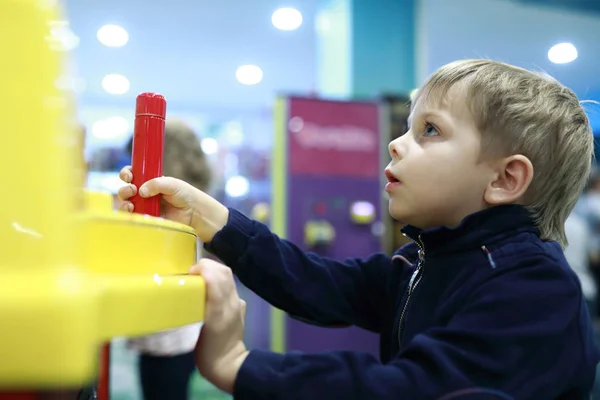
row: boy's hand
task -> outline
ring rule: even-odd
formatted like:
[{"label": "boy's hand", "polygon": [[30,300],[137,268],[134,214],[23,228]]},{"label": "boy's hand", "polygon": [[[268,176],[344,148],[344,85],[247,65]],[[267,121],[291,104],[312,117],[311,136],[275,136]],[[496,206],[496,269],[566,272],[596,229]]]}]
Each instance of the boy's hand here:
[{"label": "boy's hand", "polygon": [[[227,208],[212,197],[181,180],[169,177],[161,177],[150,180],[142,185],[140,189],[140,196],[147,198],[162,194],[162,216],[167,219],[188,225],[195,229],[199,238],[206,243],[210,242],[215,234],[225,226],[228,220],[229,212]],[[120,207],[122,211],[133,212],[133,205],[129,199],[137,194],[137,188],[131,183],[133,178],[131,167],[127,166],[120,171],[120,179],[128,184],[118,189],[118,196],[123,202]]]},{"label": "boy's hand", "polygon": [[197,344],[195,352],[196,364],[200,374],[220,389],[228,393],[232,393],[238,372],[248,353],[243,342],[244,326],[246,303],[239,298],[231,269],[210,259],[203,259],[189,270],[191,275],[202,275],[206,283],[206,309],[204,323]]}]

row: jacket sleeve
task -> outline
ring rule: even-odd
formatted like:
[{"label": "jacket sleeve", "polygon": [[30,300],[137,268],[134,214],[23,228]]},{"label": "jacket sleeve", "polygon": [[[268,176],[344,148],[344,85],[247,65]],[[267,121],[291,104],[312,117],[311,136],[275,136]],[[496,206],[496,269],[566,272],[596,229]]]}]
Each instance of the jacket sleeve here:
[{"label": "jacket sleeve", "polygon": [[[581,351],[581,336],[576,321],[581,299],[575,283],[566,279],[566,275],[557,269],[546,269],[533,267],[529,269],[500,276],[479,285],[461,310],[452,317],[445,326],[429,330],[414,337],[400,353],[388,364],[382,364],[372,355],[354,352],[332,352],[320,354],[306,354],[298,353],[278,354],[261,351],[252,351],[239,371],[235,385],[234,397],[239,400],[252,399],[313,400],[338,399],[409,400],[434,399],[553,399],[566,390],[585,361]],[[581,378],[593,382],[597,355],[589,364]]]},{"label": "jacket sleeve", "polygon": [[305,252],[293,244],[276,236],[265,225],[247,218],[231,208],[228,224],[204,247],[230,267],[241,282],[272,305],[302,319],[325,325],[355,325],[379,333],[384,312],[382,305],[390,303],[387,297],[387,276],[392,267],[390,258],[382,254],[377,254],[365,259],[348,259],[342,262],[336,261]]}]

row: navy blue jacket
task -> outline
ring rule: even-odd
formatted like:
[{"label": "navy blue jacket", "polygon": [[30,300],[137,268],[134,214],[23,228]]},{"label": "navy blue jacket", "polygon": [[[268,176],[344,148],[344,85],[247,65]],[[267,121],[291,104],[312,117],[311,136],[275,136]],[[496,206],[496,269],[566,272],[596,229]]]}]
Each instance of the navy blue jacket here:
[{"label": "navy blue jacket", "polygon": [[358,352],[340,351],[317,354],[292,353],[282,354],[252,350],[237,376],[234,395],[235,399],[373,399],[519,399],[588,399],[600,354],[594,344],[591,323],[578,280],[568,265],[558,243],[540,240],[538,231],[524,207],[511,205],[496,207],[470,215],[456,228],[437,228],[422,231],[408,225],[403,232],[415,242],[401,248],[393,258],[378,253],[365,259],[331,260],[304,251],[271,233],[267,227],[231,209],[227,225],[205,247],[229,266],[244,284],[274,306],[294,315],[323,324],[352,324],[380,334],[380,359]]}]

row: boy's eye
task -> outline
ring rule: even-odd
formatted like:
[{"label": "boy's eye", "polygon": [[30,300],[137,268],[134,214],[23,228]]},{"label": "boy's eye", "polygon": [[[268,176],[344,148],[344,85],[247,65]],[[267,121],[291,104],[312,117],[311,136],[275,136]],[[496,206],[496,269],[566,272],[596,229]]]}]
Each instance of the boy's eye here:
[{"label": "boy's eye", "polygon": [[439,135],[439,132],[438,132],[436,127],[429,123],[427,123],[425,129],[424,136],[426,137],[435,136]]}]

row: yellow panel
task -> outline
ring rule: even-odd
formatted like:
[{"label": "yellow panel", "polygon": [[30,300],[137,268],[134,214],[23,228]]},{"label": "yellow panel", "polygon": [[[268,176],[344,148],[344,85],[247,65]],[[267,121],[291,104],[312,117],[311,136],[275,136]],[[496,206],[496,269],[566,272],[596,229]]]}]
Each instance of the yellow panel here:
[{"label": "yellow panel", "polygon": [[73,263],[72,241],[77,237],[69,223],[67,217],[73,209],[76,196],[74,156],[77,144],[74,126],[68,118],[70,111],[70,99],[67,94],[58,90],[54,84],[62,69],[57,37],[61,24],[52,1],[18,0],[1,0],[0,5],[0,47],[2,58],[0,77],[0,118],[2,122],[2,150],[0,158],[0,178],[3,188],[0,212],[0,237],[2,241],[0,272],[8,268],[24,268],[34,270],[58,268]]},{"label": "yellow panel", "polygon": [[204,282],[200,277],[186,275],[189,268],[196,260],[196,237],[192,228],[158,218],[114,212],[83,212],[76,218],[83,234],[79,241],[80,266],[34,274],[23,274],[21,269],[3,273],[3,279],[0,283],[0,317],[2,321],[2,340],[0,344],[0,358],[6,362],[0,363],[0,386],[25,385],[38,388],[53,385],[74,385],[91,380],[96,370],[98,345],[114,336],[136,336],[201,321],[204,316],[205,289]]},{"label": "yellow panel", "polygon": [[111,193],[92,190],[84,190],[85,200],[85,209],[89,212],[105,212],[107,213],[113,211],[113,197]]},{"label": "yellow panel", "polygon": [[79,247],[83,264],[87,271],[101,274],[105,273],[121,275],[142,274],[186,274],[196,260],[196,248],[197,240],[194,232],[191,228],[165,220],[120,212],[108,213],[93,213],[89,212],[80,216],[83,243]]},{"label": "yellow panel", "polygon": [[[194,230],[184,225],[159,218],[120,212],[98,212],[94,210],[81,213],[78,217],[83,235],[80,249],[83,267],[96,276],[95,283],[101,288],[99,332],[98,337],[106,340],[113,336],[134,336],[184,325],[203,320],[205,292],[203,279],[187,276],[188,270],[196,261],[197,238]],[[99,194],[94,194],[96,199],[100,198]]]},{"label": "yellow panel", "polygon": [[[0,237],[2,244],[0,255],[0,388],[38,388],[75,386],[93,380],[97,367],[99,345],[113,336],[144,334],[203,320],[205,289],[201,277],[182,276],[195,261],[196,237],[193,229],[161,219],[110,212],[105,194],[84,198],[81,188],[81,140],[75,127],[71,96],[55,88],[55,82],[64,72],[59,37],[66,24],[59,17],[58,2],[54,0],[0,0],[0,49],[3,59],[0,69],[0,117],[4,125],[0,153],[0,178],[4,189],[0,211]],[[83,204],[90,209],[81,211]]]},{"label": "yellow panel", "polygon": [[205,288],[203,280],[197,276],[137,276],[116,278],[108,276],[101,279],[106,286],[101,304],[99,338],[106,339],[115,336],[136,336],[161,330],[185,325],[203,320],[204,314]]},{"label": "yellow panel", "polygon": [[55,1],[27,0],[1,0],[0,5],[0,49],[2,56],[0,75],[0,118],[3,124],[2,145],[0,149],[0,179],[4,188],[0,210],[0,237],[2,244],[0,255],[0,316],[2,335],[0,342],[0,385],[34,384],[39,387],[55,384],[79,382],[93,376],[96,350],[97,298],[92,281],[74,267],[78,235],[71,217],[79,198],[76,182],[79,172],[74,158],[77,147],[70,96],[53,85],[63,70],[60,45],[58,38],[62,25]]},{"label": "yellow panel", "polygon": [[[271,227],[274,233],[283,238],[287,237],[287,190],[288,173],[287,166],[288,147],[287,134],[288,105],[289,101],[286,97],[277,97],[274,107],[274,123],[275,131],[271,166],[272,174],[271,180],[272,194],[272,210]],[[285,322],[285,312],[274,307],[270,307],[270,347],[272,351],[279,352],[284,352],[286,347]]]},{"label": "yellow panel", "polygon": [[2,333],[0,343],[0,387],[23,387],[40,388],[56,385],[69,386],[88,381],[93,377],[97,366],[96,356],[98,343],[97,336],[99,316],[97,305],[98,293],[93,280],[76,269],[66,269],[58,273],[39,273],[35,274],[5,273],[0,280],[0,316]]}]

